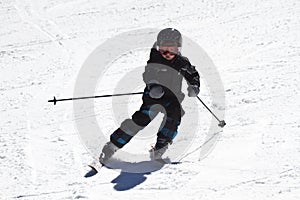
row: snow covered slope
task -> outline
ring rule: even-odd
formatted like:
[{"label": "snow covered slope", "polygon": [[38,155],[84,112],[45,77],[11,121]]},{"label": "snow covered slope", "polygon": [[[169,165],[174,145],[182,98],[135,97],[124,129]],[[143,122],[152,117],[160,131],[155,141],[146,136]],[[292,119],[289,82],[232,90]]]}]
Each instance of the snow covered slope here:
[{"label": "snow covered slope", "polygon": [[[300,68],[300,4],[298,0],[228,1],[223,0],[149,1],[128,0],[124,1],[56,0],[1,0],[0,5],[0,121],[0,199],[190,199],[217,200],[247,199],[252,200],[273,199],[296,200],[300,199],[300,86],[299,82]],[[159,28],[174,27],[199,44],[207,53],[217,67],[226,92],[226,126],[220,136],[217,145],[205,159],[199,160],[199,149],[183,158],[181,164],[161,166],[159,170],[148,173],[130,173],[120,170],[103,169],[100,174],[88,179],[82,178],[87,171],[86,164],[91,161],[91,157],[81,140],[76,129],[72,102],[57,103],[56,107],[46,101],[54,96],[58,98],[72,97],[75,83],[79,70],[90,53],[102,43],[120,33],[142,28]],[[191,152],[198,148],[209,126],[211,115],[199,104],[201,119],[197,127],[191,127],[191,131],[197,129],[199,133],[187,153]],[[141,66],[145,64],[147,54],[143,52],[135,52],[118,58],[111,66],[117,68],[136,65]],[[95,111],[99,120],[110,110],[107,106],[109,99],[95,100]],[[119,125],[110,114],[102,127],[108,134]],[[97,94],[110,94],[113,90],[111,83],[98,87]],[[129,109],[131,113],[139,107],[140,100],[137,95],[129,101]],[[133,140],[133,144],[128,144],[127,150],[138,149],[146,151],[150,146],[141,145]],[[203,82],[200,96],[211,106],[209,93]],[[112,82],[124,72],[115,73],[112,71],[107,74]],[[83,113],[81,118],[90,118],[89,113]],[[109,50],[113,51],[117,47],[113,46]]]}]

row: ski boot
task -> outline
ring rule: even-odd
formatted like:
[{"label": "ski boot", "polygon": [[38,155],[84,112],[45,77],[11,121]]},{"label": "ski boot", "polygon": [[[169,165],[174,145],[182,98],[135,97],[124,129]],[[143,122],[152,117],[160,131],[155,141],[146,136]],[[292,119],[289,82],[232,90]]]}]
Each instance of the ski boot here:
[{"label": "ski boot", "polygon": [[100,155],[99,160],[101,164],[106,164],[106,163],[113,155],[119,148],[111,142],[107,142],[104,146],[102,150],[102,153]]},{"label": "ski boot", "polygon": [[150,153],[150,159],[153,160],[162,160],[162,155],[166,152],[168,148],[168,144],[166,145],[161,148],[157,149],[156,147],[151,147],[153,148],[149,151]]}]

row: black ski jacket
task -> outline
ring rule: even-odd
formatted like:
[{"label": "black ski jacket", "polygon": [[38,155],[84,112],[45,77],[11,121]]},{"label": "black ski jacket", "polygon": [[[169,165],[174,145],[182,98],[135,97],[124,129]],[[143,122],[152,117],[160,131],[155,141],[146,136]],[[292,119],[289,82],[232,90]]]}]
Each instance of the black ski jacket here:
[{"label": "black ski jacket", "polygon": [[157,84],[163,87],[165,92],[164,96],[174,96],[170,92],[176,95],[180,103],[184,99],[184,95],[182,92],[182,81],[184,77],[189,85],[200,87],[199,74],[193,65],[189,62],[188,58],[181,55],[176,55],[171,61],[167,60],[154,48],[151,49],[150,57],[145,68],[145,72],[143,74],[143,79],[146,84],[145,92],[149,89],[151,85]]}]

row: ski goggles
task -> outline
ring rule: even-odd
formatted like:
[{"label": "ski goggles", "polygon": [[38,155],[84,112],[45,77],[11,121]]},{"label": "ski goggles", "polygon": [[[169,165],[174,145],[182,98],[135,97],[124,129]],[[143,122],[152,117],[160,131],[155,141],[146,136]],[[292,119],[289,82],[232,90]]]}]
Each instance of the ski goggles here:
[{"label": "ski goggles", "polygon": [[157,46],[157,50],[162,54],[165,55],[169,54],[170,55],[177,55],[180,51],[180,47],[174,46]]}]

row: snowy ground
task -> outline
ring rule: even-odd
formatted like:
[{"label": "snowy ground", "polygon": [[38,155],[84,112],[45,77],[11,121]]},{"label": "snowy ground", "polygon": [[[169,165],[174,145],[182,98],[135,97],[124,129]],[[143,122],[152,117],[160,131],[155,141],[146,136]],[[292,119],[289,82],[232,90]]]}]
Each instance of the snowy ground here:
[{"label": "snowy ground", "polygon": [[[0,92],[1,96],[0,175],[0,199],[174,199],[230,200],[235,199],[273,199],[296,200],[300,199],[300,103],[299,69],[300,57],[300,3],[296,0],[232,1],[218,0],[210,1],[180,0],[168,1],[143,1],[129,0],[125,1],[53,0],[1,0],[0,5]],[[198,161],[199,151],[184,158],[180,165],[165,165],[160,170],[147,174],[135,174],[105,169],[98,175],[89,179],[82,178],[87,169],[85,165],[92,159],[80,140],[74,122],[72,102],[59,103],[56,107],[46,101],[55,95],[60,98],[72,96],[77,74],[88,55],[101,43],[122,32],[141,28],[164,28],[173,26],[198,43],[208,54],[218,68],[226,93],[226,126],[214,150],[204,160]],[[203,122],[199,123],[199,140],[208,127],[211,115],[199,105]],[[101,105],[106,101],[96,103],[97,114],[107,109]],[[106,94],[113,90],[108,82],[105,91],[98,91]],[[209,97],[203,88],[203,99],[209,103]],[[128,106],[134,111],[139,105],[133,104]],[[106,124],[113,130],[118,124]],[[123,63],[130,65],[132,61],[125,59]],[[194,144],[189,151],[200,145]],[[139,146],[144,149],[149,147]]]}]

